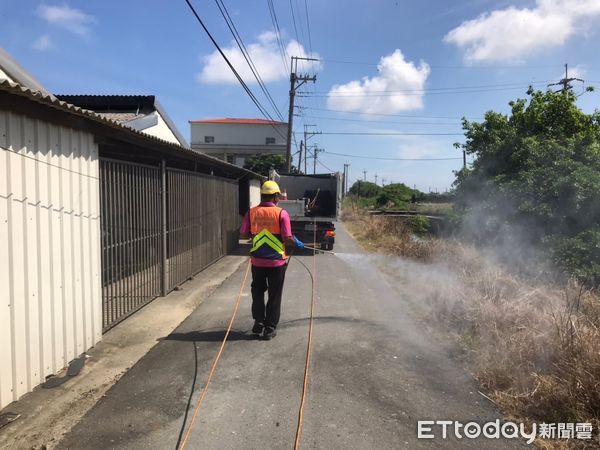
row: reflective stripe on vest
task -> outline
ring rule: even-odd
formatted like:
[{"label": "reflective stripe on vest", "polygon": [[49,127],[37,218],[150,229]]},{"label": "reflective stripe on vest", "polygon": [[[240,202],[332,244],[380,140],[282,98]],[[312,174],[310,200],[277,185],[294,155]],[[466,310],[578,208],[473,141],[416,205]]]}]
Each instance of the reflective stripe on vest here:
[{"label": "reflective stripe on vest", "polygon": [[287,258],[285,251],[285,247],[282,241],[281,233],[280,220],[281,208],[275,207],[263,207],[259,206],[250,209],[249,214],[251,236],[253,236],[252,242],[253,246],[250,252],[253,257],[274,260],[283,260]]}]

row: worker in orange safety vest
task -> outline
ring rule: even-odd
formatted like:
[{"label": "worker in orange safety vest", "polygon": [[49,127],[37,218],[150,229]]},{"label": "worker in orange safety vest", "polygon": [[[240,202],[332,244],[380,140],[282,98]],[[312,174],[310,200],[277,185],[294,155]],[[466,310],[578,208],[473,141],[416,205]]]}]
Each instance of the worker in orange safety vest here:
[{"label": "worker in orange safety vest", "polygon": [[[245,238],[252,236],[251,260],[252,266],[252,314],[255,322],[251,332],[268,340],[276,336],[276,329],[280,318],[281,304],[285,274],[289,260],[286,250],[286,246],[300,249],[304,248],[304,244],[292,235],[289,215],[285,210],[277,206],[281,193],[278,184],[274,181],[266,181],[261,188],[261,203],[257,206],[250,209],[244,217],[240,230],[240,235]],[[265,306],[264,294],[268,290],[268,300]]]}]

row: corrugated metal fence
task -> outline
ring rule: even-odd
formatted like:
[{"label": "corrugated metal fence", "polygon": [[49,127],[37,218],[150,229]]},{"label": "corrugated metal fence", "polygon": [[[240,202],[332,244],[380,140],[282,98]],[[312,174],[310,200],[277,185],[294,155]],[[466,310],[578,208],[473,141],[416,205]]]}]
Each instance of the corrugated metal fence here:
[{"label": "corrugated metal fence", "polygon": [[238,201],[238,183],[231,180],[175,169],[168,169],[110,160],[101,160],[102,210],[102,242],[103,330],[110,328],[158,296],[169,292],[227,253],[235,244],[239,224]]},{"label": "corrugated metal fence", "polygon": [[100,250],[98,149],[92,134],[68,127],[48,123],[20,114],[0,110],[0,408],[17,399],[101,340],[100,287]]}]

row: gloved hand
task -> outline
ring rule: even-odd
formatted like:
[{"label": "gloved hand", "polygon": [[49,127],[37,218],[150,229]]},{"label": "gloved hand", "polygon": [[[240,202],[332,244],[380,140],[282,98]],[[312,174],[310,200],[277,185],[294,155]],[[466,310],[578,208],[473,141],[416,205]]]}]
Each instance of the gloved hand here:
[{"label": "gloved hand", "polygon": [[294,236],[295,248],[300,249],[304,249],[305,247],[303,242],[299,240],[296,236]]}]

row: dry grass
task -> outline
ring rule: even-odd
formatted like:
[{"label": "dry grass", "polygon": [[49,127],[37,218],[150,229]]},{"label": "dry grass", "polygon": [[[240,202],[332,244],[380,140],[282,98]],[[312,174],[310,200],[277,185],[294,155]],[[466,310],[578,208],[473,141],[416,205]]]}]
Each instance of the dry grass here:
[{"label": "dry grass", "polygon": [[410,204],[408,210],[415,211],[421,214],[438,215],[443,215],[451,213],[453,210],[453,203],[417,203],[413,204]]},{"label": "dry grass", "polygon": [[343,219],[347,224],[352,234],[364,245],[372,250],[385,249],[393,254],[424,261],[431,261],[445,252],[446,241],[435,239],[423,239],[414,235],[409,225],[404,221],[384,217],[368,215],[364,210],[354,207],[344,209]]},{"label": "dry grass", "polygon": [[[427,276],[411,276],[408,288],[423,295],[423,302],[429,305],[429,315],[457,333],[483,390],[512,418],[527,422],[548,423],[588,422],[593,424],[595,435],[600,425],[600,297],[573,282],[565,286],[553,286],[521,278],[491,263],[478,252],[457,242],[436,239],[418,240],[399,222],[379,217],[370,217],[357,210],[348,209],[344,217],[356,238],[372,250],[422,261],[426,264],[419,270],[427,272]],[[551,449],[568,448],[598,448],[598,435],[590,441],[576,440],[535,441],[538,447]],[[431,281],[442,266],[447,276],[438,283]]]}]

